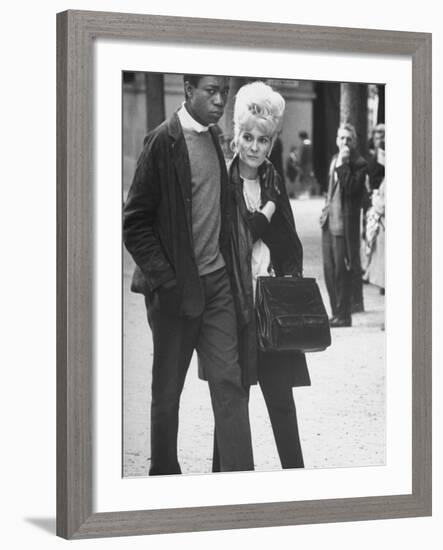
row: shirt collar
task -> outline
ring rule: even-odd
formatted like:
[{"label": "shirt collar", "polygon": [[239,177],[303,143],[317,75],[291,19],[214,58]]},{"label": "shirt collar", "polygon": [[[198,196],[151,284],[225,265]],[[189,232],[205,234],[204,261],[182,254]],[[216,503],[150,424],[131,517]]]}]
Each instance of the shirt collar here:
[{"label": "shirt collar", "polygon": [[189,113],[185,106],[185,104],[183,101],[182,105],[178,111],[177,114],[181,125],[184,130],[191,130],[200,133],[207,132],[210,126],[205,126],[201,124],[192,117]]}]

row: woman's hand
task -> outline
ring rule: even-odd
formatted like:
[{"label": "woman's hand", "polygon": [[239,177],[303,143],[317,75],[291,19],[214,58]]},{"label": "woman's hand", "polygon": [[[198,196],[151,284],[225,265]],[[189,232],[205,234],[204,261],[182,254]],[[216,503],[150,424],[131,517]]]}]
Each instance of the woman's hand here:
[{"label": "woman's hand", "polygon": [[276,209],[276,205],[274,201],[270,200],[268,200],[260,210],[261,213],[265,215],[269,222],[271,219]]}]

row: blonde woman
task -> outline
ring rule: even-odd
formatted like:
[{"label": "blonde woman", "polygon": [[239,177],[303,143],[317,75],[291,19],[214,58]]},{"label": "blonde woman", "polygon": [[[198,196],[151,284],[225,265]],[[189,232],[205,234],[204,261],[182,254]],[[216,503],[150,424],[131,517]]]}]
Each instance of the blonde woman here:
[{"label": "blonde woman", "polygon": [[[297,352],[262,352],[258,349],[254,303],[257,277],[270,275],[283,276],[302,276],[302,246],[296,232],[293,215],[284,185],[273,166],[267,158],[281,126],[285,105],[283,97],[263,82],[258,81],[243,86],[237,93],[234,110],[234,136],[233,145],[235,154],[229,169],[229,177],[233,199],[231,252],[232,266],[232,288],[238,317],[239,351],[243,382],[246,388],[259,382],[266,403],[282,467],[287,469],[304,467],[295,406],[292,390],[294,386],[311,385],[304,354]],[[214,452],[213,471],[218,471],[218,452],[215,444]]]}]

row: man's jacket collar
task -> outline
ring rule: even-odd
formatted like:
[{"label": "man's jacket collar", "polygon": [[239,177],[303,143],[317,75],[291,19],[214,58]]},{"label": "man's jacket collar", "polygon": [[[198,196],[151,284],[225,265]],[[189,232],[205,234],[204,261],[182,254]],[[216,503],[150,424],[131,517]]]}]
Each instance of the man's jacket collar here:
[{"label": "man's jacket collar", "polygon": [[168,131],[169,135],[172,139],[176,141],[177,140],[184,135],[177,115],[175,111],[167,122],[168,126]]}]

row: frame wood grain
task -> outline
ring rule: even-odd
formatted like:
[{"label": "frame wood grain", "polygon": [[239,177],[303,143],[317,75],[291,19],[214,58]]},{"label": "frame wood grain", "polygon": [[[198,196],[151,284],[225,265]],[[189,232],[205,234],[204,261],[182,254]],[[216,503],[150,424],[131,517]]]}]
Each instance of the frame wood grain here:
[{"label": "frame wood grain", "polygon": [[[57,15],[57,324],[57,535],[68,539],[258,527],[423,516],[431,514],[431,142],[431,34],[420,33],[262,23],[86,11],[67,11]],[[412,389],[412,494],[387,496],[186,508],[104,513],[93,513],[92,475],[93,335],[92,297],[93,247],[92,131],[93,79],[93,43],[96,38],[111,38],[215,45],[224,43],[253,48],[350,52],[409,56],[412,60],[413,116],[413,206]]]}]

